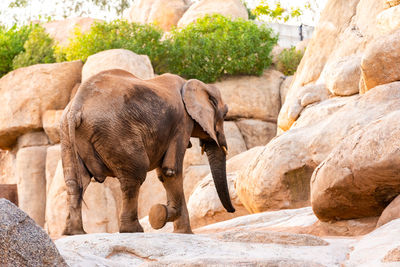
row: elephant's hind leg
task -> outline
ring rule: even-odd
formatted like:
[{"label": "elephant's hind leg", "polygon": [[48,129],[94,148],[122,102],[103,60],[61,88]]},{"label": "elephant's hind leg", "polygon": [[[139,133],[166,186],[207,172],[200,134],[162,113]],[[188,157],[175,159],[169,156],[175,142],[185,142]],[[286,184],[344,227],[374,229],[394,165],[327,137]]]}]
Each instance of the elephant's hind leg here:
[{"label": "elephant's hind leg", "polygon": [[135,174],[141,176],[132,178],[126,175],[119,177],[119,181],[120,181],[123,200],[123,204],[122,211],[120,217],[120,233],[129,232],[143,232],[143,229],[138,220],[137,210],[138,208],[138,201],[139,191],[142,181],[144,181],[146,175],[146,171],[141,171]]}]

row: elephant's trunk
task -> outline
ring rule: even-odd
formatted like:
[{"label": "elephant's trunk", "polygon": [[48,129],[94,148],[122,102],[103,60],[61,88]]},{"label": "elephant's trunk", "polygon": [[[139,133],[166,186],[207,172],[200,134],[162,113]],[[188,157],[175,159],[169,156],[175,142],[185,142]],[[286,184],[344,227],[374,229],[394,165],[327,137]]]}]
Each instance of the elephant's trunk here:
[{"label": "elephant's trunk", "polygon": [[226,156],[224,152],[213,140],[209,142],[205,142],[205,149],[208,159],[210,165],[211,171],[216,189],[220,200],[222,204],[227,211],[232,213],[235,212],[235,208],[233,206],[231,202],[227,183],[226,170]]}]

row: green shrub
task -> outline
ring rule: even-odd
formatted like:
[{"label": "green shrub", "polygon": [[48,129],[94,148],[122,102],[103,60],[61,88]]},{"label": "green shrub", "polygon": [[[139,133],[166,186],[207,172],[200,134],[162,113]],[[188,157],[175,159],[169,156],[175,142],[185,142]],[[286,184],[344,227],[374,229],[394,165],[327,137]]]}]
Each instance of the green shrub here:
[{"label": "green shrub", "polygon": [[212,82],[226,74],[232,75],[245,74],[261,75],[264,69],[268,67],[271,63],[271,58],[270,53],[277,40],[277,36],[273,33],[271,29],[263,25],[259,26],[253,22],[240,19],[234,21],[220,15],[213,15],[202,18],[182,29],[177,29],[171,32],[169,37],[167,53],[168,71],[182,76],[186,78],[196,78],[206,82]]},{"label": "green shrub", "polygon": [[15,25],[8,30],[4,27],[0,27],[0,77],[6,74],[12,70],[12,63],[15,56],[24,51],[24,44],[28,37],[32,29],[32,25],[24,26],[19,28]]},{"label": "green shrub", "polygon": [[13,60],[13,69],[43,63],[55,63],[54,48],[54,40],[46,33],[44,28],[38,25],[34,27],[30,33],[27,41],[25,42],[24,47],[25,51],[16,56]]},{"label": "green shrub", "polygon": [[[135,23],[129,23],[123,20],[116,20],[111,22],[98,22],[94,24],[89,32],[82,34],[78,28],[76,29],[75,34],[71,39],[69,44],[63,51],[66,60],[70,61],[79,59],[86,62],[87,57],[104,50],[120,48],[130,50],[138,54],[143,54],[148,55],[155,69],[160,63],[164,48],[161,39],[163,33],[162,30],[153,25],[146,24],[142,25]],[[59,52],[57,58],[62,58]]]},{"label": "green shrub", "polygon": [[288,76],[293,75],[296,71],[299,64],[304,54],[304,50],[296,50],[295,46],[290,48],[286,48],[278,55],[277,68],[277,69],[283,73]]}]

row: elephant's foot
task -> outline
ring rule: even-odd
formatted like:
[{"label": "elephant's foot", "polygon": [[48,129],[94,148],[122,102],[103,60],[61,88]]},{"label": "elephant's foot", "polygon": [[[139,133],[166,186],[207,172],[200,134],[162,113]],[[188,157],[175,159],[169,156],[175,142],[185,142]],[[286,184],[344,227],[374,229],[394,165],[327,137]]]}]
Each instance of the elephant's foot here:
[{"label": "elephant's foot", "polygon": [[189,226],[189,228],[184,227],[186,228],[174,229],[173,233],[174,231],[174,233],[189,234],[194,234]]},{"label": "elephant's foot", "polygon": [[128,233],[141,232],[145,232],[137,219],[133,221],[121,221],[119,232],[122,233]]},{"label": "elephant's foot", "polygon": [[77,222],[73,223],[71,220],[67,220],[66,226],[65,227],[62,233],[62,235],[75,235],[86,234],[86,233],[83,228],[82,223]]},{"label": "elephant's foot", "polygon": [[165,226],[166,223],[168,219],[168,211],[167,206],[161,204],[157,204],[153,206],[152,206],[149,213],[149,221],[153,229],[160,229]]}]

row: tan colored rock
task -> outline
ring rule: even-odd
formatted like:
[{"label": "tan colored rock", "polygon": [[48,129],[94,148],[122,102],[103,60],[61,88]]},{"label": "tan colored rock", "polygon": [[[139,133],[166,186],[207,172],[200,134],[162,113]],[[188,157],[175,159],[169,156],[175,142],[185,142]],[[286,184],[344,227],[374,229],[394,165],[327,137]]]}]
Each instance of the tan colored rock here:
[{"label": "tan colored rock", "polygon": [[246,20],[248,19],[248,13],[243,3],[239,0],[201,0],[190,6],[190,7],[183,15],[181,19],[180,19],[178,23],[178,27],[184,27],[200,18],[201,18],[208,14],[220,14],[224,16],[230,17],[233,19],[242,18]]},{"label": "tan colored rock", "polygon": [[40,64],[18,69],[11,72],[4,76],[0,80],[0,98],[3,102],[0,106],[0,138],[0,148],[4,149],[12,147],[19,136],[29,131],[38,129],[42,127],[42,123],[41,119],[44,111],[51,109],[63,109],[68,103],[71,91],[75,84],[81,80],[82,61],[74,61],[70,62],[47,64]]},{"label": "tan colored rock", "polygon": [[326,86],[330,93],[334,95],[341,96],[347,96],[359,93],[359,83],[361,72],[360,66],[361,64],[361,56],[357,55],[354,55],[342,58],[335,61],[332,61],[326,65],[322,74],[321,74],[325,80]]},{"label": "tan colored rock", "polygon": [[90,77],[102,71],[113,69],[122,69],[131,73],[139,78],[144,79],[150,79],[154,77],[154,73],[149,57],[146,55],[139,55],[129,50],[123,49],[113,49],[109,50],[106,50],[93,55],[89,56],[82,70],[82,82],[86,81]]},{"label": "tan colored rock", "polygon": [[49,146],[47,149],[46,160],[46,171],[45,169],[46,175],[46,194],[48,193],[58,165],[58,163],[61,159],[61,147],[58,143],[58,145]]},{"label": "tan colored rock", "polygon": [[258,152],[262,150],[262,147],[256,147],[243,153],[239,154],[227,161],[227,174],[228,186],[231,200],[236,210],[236,213],[228,213],[223,207],[218,197],[211,174],[208,175],[198,183],[188,201],[188,209],[192,228],[196,228],[205,225],[221,221],[248,214],[248,212],[243,206],[237,196],[235,189],[235,183],[238,171],[243,168],[256,156]]},{"label": "tan colored rock", "polygon": [[42,118],[43,126],[44,130],[49,138],[52,144],[55,144],[60,142],[60,133],[59,131],[61,118],[63,111],[64,110],[49,110],[45,111]]},{"label": "tan colored rock", "polygon": [[398,219],[400,218],[400,196],[395,197],[390,203],[383,211],[378,221],[376,226],[377,228],[393,220]]},{"label": "tan colored rock", "polygon": [[[84,230],[88,233],[106,232],[110,233],[119,231],[118,222],[120,208],[122,204],[120,196],[116,196],[114,188],[119,186],[119,180],[112,178],[107,178],[103,185],[93,181],[89,184],[83,199],[85,204],[82,205],[82,214]],[[67,197],[66,188],[64,180],[61,161],[59,161],[57,167],[54,177],[52,181],[47,195],[46,216],[46,227],[50,236],[57,237],[61,235],[64,228],[68,210],[67,203]]]},{"label": "tan colored rock", "polygon": [[272,122],[276,121],[280,108],[280,86],[283,80],[284,75],[278,71],[270,69],[267,69],[261,77],[253,76],[243,76],[226,78],[219,82],[214,83],[221,92],[224,102],[228,105],[229,109],[227,119],[244,118],[249,118]]},{"label": "tan colored rock", "polygon": [[202,180],[210,173],[210,169],[209,165],[194,165],[187,167],[184,171],[184,191],[186,203],[189,199],[189,198],[195,189],[198,183]]},{"label": "tan colored rock", "polygon": [[143,24],[147,23],[151,23],[155,24],[159,26],[165,31],[169,31],[172,27],[177,26],[178,22],[184,13],[189,7],[189,1],[185,0],[174,0],[170,1],[156,0],[140,0],[134,2],[129,15],[128,21],[133,22],[141,23]]},{"label": "tan colored rock", "polygon": [[346,255],[349,251],[349,246],[354,240],[346,240],[324,239],[308,235],[281,233],[241,231],[243,232],[227,231],[225,233],[205,235],[161,234],[138,233],[134,234],[104,234],[78,235],[59,239],[55,241],[60,253],[70,266],[84,265],[125,266],[155,265],[164,266],[303,266],[337,266],[346,259]]},{"label": "tan colored rock", "polygon": [[[348,1],[342,0],[338,1],[334,0],[329,0],[321,14],[320,20],[307,47],[305,54],[298,68],[293,82],[288,94],[288,99],[295,98],[297,89],[310,84],[318,84],[325,83],[324,78],[320,76],[327,64],[340,58],[344,58],[363,53],[367,44],[371,42],[376,36],[378,32],[377,27],[377,15],[385,9],[385,5],[383,1],[364,0],[352,0]],[[278,127],[282,131],[287,131],[293,123],[293,118],[289,118],[288,108],[295,108],[290,106],[300,101],[301,96],[295,101],[289,101],[289,106],[282,108],[278,121]]]},{"label": "tan colored rock", "polygon": [[391,34],[378,38],[368,46],[363,56],[361,64],[362,74],[362,82],[360,82],[360,93],[364,93],[378,85],[384,84],[400,80],[400,70],[396,66],[400,64],[400,30],[398,30],[392,34]]},{"label": "tan colored rock", "polygon": [[[332,98],[306,108],[301,115],[292,129],[269,142],[262,153],[243,170],[239,174],[236,184],[237,193],[241,201],[251,213],[275,209],[292,208],[310,205],[309,195],[310,191],[310,178],[315,168],[328,157],[328,156],[342,140],[376,120],[400,108],[400,103],[398,99],[400,95],[400,82],[377,87],[367,94],[360,96],[359,95],[345,98]],[[339,172],[337,167],[334,171],[334,177],[340,177],[346,172]],[[340,212],[339,217],[345,214],[343,209],[335,209]],[[358,205],[361,200],[351,201]],[[371,153],[371,157],[377,156],[375,152]],[[351,187],[350,192],[358,189]],[[365,214],[362,216],[377,216]]]},{"label": "tan colored rock", "polygon": [[13,152],[5,150],[0,150],[0,184],[17,184],[16,167],[16,154]]},{"label": "tan colored rock", "polygon": [[75,18],[68,18],[64,20],[56,20],[45,23],[42,25],[47,33],[56,41],[57,41],[59,45],[64,46],[68,46],[71,37],[72,38],[77,27],[81,33],[85,33],[89,31],[93,23],[101,20],[91,18],[79,17]]},{"label": "tan colored rock", "polygon": [[297,119],[304,108],[311,104],[325,100],[329,97],[328,92],[324,84],[312,85],[314,84],[310,84],[303,87],[297,88],[292,87],[289,91],[284,103],[280,111],[278,119],[278,128],[286,132],[293,124]]},{"label": "tan colored rock", "polygon": [[400,6],[396,6],[392,7],[381,12],[377,17],[377,24],[378,29],[382,35],[388,34],[400,28]]},{"label": "tan colored rock", "polygon": [[305,51],[310,41],[310,39],[305,39],[301,41],[296,44],[296,50],[301,51]]},{"label": "tan colored rock", "polygon": [[280,92],[281,106],[283,106],[285,102],[287,94],[289,90],[294,77],[293,75],[291,76],[286,76],[280,87]]},{"label": "tan colored rock", "polygon": [[245,141],[239,129],[235,123],[231,121],[225,121],[224,124],[224,131],[227,143],[228,149],[228,154],[227,159],[229,159],[247,150]]},{"label": "tan colored rock", "polygon": [[30,132],[23,135],[18,138],[18,149],[24,148],[25,147],[40,146],[44,146],[49,144],[49,140],[46,134],[42,131],[37,131],[39,132]]},{"label": "tan colored rock", "polygon": [[47,146],[38,146],[36,147],[27,147],[19,149],[16,158],[16,172],[18,179],[18,189],[19,207],[29,215],[38,225],[43,227],[45,222],[46,194],[46,187],[45,166]]},{"label": "tan colored rock", "polygon": [[139,194],[138,207],[138,217],[139,219],[147,216],[152,206],[159,203],[166,204],[167,200],[166,196],[166,192],[162,184],[158,178],[155,170],[147,173],[145,182],[141,185]]},{"label": "tan colored rock", "polygon": [[[192,147],[187,149],[185,153],[184,161],[183,163],[184,169],[192,165],[208,165],[208,160],[205,152],[202,156],[201,151],[200,143],[198,138],[190,138],[190,141],[192,145]],[[229,143],[228,146],[229,148]]]},{"label": "tan colored rock", "polygon": [[364,236],[357,242],[353,244],[347,260],[343,262],[344,266],[398,266],[400,258],[399,255],[399,250],[400,244],[398,238],[400,231],[400,220],[394,220],[378,228],[372,232]]},{"label": "tan colored rock", "polygon": [[[324,221],[379,216],[392,199],[400,193],[400,177],[398,173],[398,168],[400,161],[400,154],[397,149],[400,138],[400,125],[397,118],[400,114],[400,110],[395,110],[374,118],[371,122],[365,125],[351,135],[347,136],[316,169],[311,180],[311,203],[314,211],[318,218]],[[382,93],[383,89],[397,95],[400,88],[400,82],[374,88]],[[386,105],[393,104],[388,101]]]},{"label": "tan colored rock", "polygon": [[244,119],[245,120],[240,120],[236,122],[236,126],[237,125],[245,141],[247,149],[253,148],[253,147],[266,145],[272,138],[276,136],[276,124],[274,123],[266,122],[258,120]]}]

